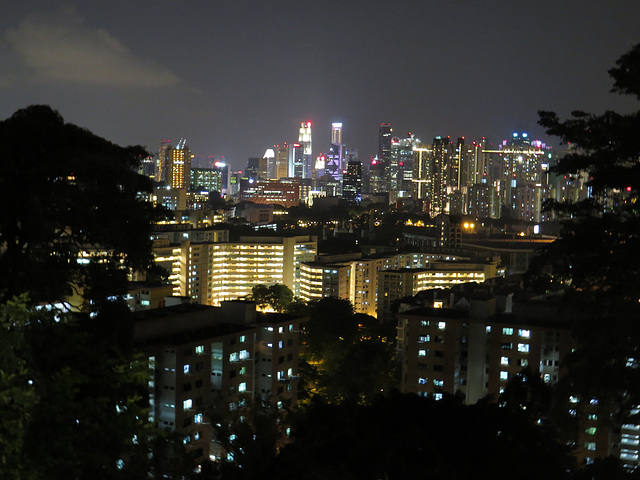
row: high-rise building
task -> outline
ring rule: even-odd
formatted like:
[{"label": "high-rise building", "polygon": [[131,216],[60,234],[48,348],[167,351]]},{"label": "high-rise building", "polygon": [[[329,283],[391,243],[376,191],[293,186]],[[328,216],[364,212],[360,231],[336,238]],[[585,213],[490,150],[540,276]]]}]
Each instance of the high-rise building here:
[{"label": "high-rise building", "polygon": [[346,172],[343,179],[342,197],[348,202],[352,203],[359,204],[362,198],[362,163],[358,161],[349,161],[347,165]]},{"label": "high-rise building", "polygon": [[413,147],[414,153],[412,183],[412,196],[414,200],[423,204],[423,211],[430,212],[430,204],[432,192],[431,159],[431,155],[432,151],[430,147],[419,145]]},{"label": "high-rise building", "polygon": [[301,178],[305,178],[304,157],[304,146],[299,143],[295,143],[291,145],[289,150],[290,154],[289,170],[293,177]]},{"label": "high-rise building", "polygon": [[342,123],[332,123],[331,145],[332,144],[342,144]]},{"label": "high-rise building", "polygon": [[414,155],[413,148],[417,141],[410,132],[408,138],[400,139],[394,136],[391,141],[390,165],[389,170],[390,194],[393,194],[393,198],[390,198],[390,203],[399,198],[411,197],[412,193],[413,163]]},{"label": "high-rise building", "polygon": [[191,152],[189,148],[186,144],[186,141],[183,137],[179,142],[175,149],[171,150],[171,168],[169,172],[167,172],[169,176],[167,182],[172,189],[186,189],[189,187],[191,163]]},{"label": "high-rise building", "polygon": [[157,168],[155,177],[157,181],[162,182],[168,183],[169,172],[171,168],[171,152],[172,148],[170,140],[161,140],[158,152]]},{"label": "high-rise building", "polygon": [[212,192],[216,191],[221,193],[223,188],[222,179],[222,172],[216,168],[192,168],[190,172],[190,189],[194,190],[196,189],[209,191],[207,192]]},{"label": "high-rise building", "polygon": [[389,191],[389,170],[391,162],[391,148],[393,129],[389,123],[382,123],[379,128],[378,141],[378,152],[376,166],[381,171],[378,176],[382,179],[381,183],[377,188],[382,189],[378,191]]},{"label": "high-rise building", "polygon": [[299,340],[301,325],[308,318],[299,316],[257,312],[255,303],[236,301],[222,303],[221,307],[181,304],[136,313],[133,320],[134,338],[137,348],[146,355],[150,374],[148,383],[149,419],[160,427],[178,433],[186,450],[199,461],[223,459],[226,453],[219,439],[213,438],[210,423],[216,421],[209,416],[215,406],[225,412],[236,410],[251,402],[268,402],[278,408],[295,407],[297,399]]},{"label": "high-rise building", "polygon": [[275,151],[271,148],[267,148],[264,154],[263,158],[266,163],[266,174],[265,179],[278,179],[275,176],[275,170],[276,166],[275,161]]},{"label": "high-rise building", "polygon": [[312,178],[313,161],[312,152],[312,139],[311,122],[307,121],[300,124],[298,143],[302,146],[302,154],[300,174],[294,173],[294,176],[298,176],[301,178]]},{"label": "high-rise building", "polygon": [[154,254],[157,259],[170,259],[172,273],[170,280],[174,287],[174,295],[190,297],[194,303],[210,305],[219,305],[222,300],[231,300],[241,298],[250,294],[253,287],[259,284],[269,285],[279,283],[288,286],[295,295],[299,295],[301,263],[312,261],[317,253],[317,237],[309,236],[279,237],[267,237],[257,236],[241,237],[238,242],[225,241],[223,236],[198,237],[198,232],[189,230],[174,238],[177,242],[154,245]]},{"label": "high-rise building", "polygon": [[431,200],[431,207],[430,216],[436,216],[447,212],[447,183],[448,178],[447,171],[447,167],[451,161],[452,145],[449,137],[445,138],[439,136],[434,139],[432,149],[431,174],[432,181]]},{"label": "high-rise building", "polygon": [[290,148],[286,141],[282,146],[278,145],[274,145],[275,153],[275,159],[274,178],[277,179],[285,178],[289,177],[289,152]]}]

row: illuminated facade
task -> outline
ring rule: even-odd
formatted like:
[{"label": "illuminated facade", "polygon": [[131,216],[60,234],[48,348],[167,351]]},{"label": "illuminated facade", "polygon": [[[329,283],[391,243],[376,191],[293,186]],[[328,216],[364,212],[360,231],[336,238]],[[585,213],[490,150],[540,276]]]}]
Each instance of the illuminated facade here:
[{"label": "illuminated facade", "polygon": [[312,150],[312,137],[311,122],[307,121],[300,124],[298,143],[299,143],[302,149],[302,155],[300,172],[294,172],[294,176],[298,176],[301,178],[312,178],[313,161]]},{"label": "illuminated facade", "polygon": [[334,265],[319,263],[303,263],[301,267],[300,298],[307,302],[311,301],[318,300],[324,297],[334,297],[347,300],[350,300],[351,275],[351,266],[347,264],[338,264]]},{"label": "illuminated facade", "polygon": [[285,142],[282,146],[278,145],[274,146],[275,152],[274,179],[278,179],[285,178],[289,177],[289,145]]},{"label": "illuminated facade", "polygon": [[[457,257],[440,254],[416,253],[396,253],[368,258],[334,255],[317,262],[306,262],[301,266],[300,289],[300,296],[308,300],[331,296],[336,296],[350,301],[356,313],[362,313],[377,317],[379,309],[379,302],[383,297],[391,302],[390,291],[383,291],[384,283],[380,283],[380,273],[397,270],[406,271],[410,278],[412,294],[430,287],[445,287],[470,281],[479,282],[497,275],[497,262],[477,263],[459,262]],[[441,262],[448,257],[452,262]],[[394,300],[397,294],[392,294]]]},{"label": "illuminated facade", "polygon": [[190,171],[190,189],[200,189],[209,192],[215,192],[213,191],[222,192],[223,190],[223,177],[222,173],[219,169],[201,168],[192,168]]},{"label": "illuminated facade", "polygon": [[173,244],[169,247],[165,246],[162,251],[165,262],[168,256],[171,260],[171,280],[174,287],[174,295],[190,297],[193,302],[208,305],[219,305],[221,301],[242,298],[250,294],[254,286],[261,284],[271,285],[276,283],[286,285],[298,296],[300,291],[301,263],[312,261],[317,252],[317,238],[310,236],[297,236],[295,237],[241,237],[239,242],[192,241],[186,238],[179,244]]},{"label": "illuminated facade", "polygon": [[430,264],[429,268],[384,270],[379,272],[378,285],[378,319],[391,320],[391,308],[394,302],[401,298],[414,295],[421,291],[434,288],[449,288],[455,285],[472,282],[479,283],[504,273],[498,271],[498,261],[482,262],[475,262],[461,261],[449,262],[435,261]]},{"label": "illuminated facade", "polygon": [[300,184],[298,179],[282,179],[278,180],[266,180],[266,181],[250,179],[246,180],[242,180],[239,196],[239,201],[249,201],[260,204],[271,205],[280,205],[286,208],[299,205],[300,201]]},{"label": "illuminated facade", "polygon": [[172,189],[186,189],[189,187],[191,163],[191,152],[188,146],[186,146],[186,139],[181,139],[177,146],[171,152],[171,167],[169,177],[167,183]]},{"label": "illuminated facade", "polygon": [[342,193],[343,198],[348,202],[358,204],[361,202],[362,196],[362,163],[358,161],[349,161],[344,175]]}]

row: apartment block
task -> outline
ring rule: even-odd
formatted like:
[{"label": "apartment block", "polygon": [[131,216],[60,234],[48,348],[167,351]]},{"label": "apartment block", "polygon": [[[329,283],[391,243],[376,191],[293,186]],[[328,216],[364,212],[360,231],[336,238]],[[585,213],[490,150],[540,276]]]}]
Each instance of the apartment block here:
[{"label": "apartment block", "polygon": [[150,373],[149,388],[150,418],[162,427],[180,433],[187,448],[200,458],[217,459],[222,453],[218,439],[212,437],[208,413],[214,407],[229,413],[250,401],[265,402],[277,407],[295,405],[297,401],[298,358],[300,325],[306,318],[287,315],[257,313],[253,302],[222,302],[222,307],[215,307],[191,304],[144,311],[135,313],[135,340],[138,347],[147,356]]}]

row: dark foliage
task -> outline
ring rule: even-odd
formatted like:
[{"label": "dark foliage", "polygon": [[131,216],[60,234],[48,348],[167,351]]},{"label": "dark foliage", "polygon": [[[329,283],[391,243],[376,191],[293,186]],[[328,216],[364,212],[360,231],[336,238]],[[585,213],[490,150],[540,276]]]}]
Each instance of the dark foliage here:
[{"label": "dark foliage", "polygon": [[[150,192],[152,188],[149,179],[136,173],[133,169],[147,153],[140,147],[119,147],[79,127],[65,122],[58,113],[47,106],[35,105],[18,111],[9,118],[0,122],[0,203],[4,206],[0,212],[0,298],[5,300],[23,292],[29,292],[32,301],[58,301],[71,295],[75,288],[94,299],[122,293],[126,287],[124,267],[145,269],[152,260],[150,248],[150,222],[158,214],[150,204],[138,200],[139,192]],[[104,254],[92,258],[88,265],[100,262],[100,268],[91,269],[78,261],[78,254],[84,251]]]}]

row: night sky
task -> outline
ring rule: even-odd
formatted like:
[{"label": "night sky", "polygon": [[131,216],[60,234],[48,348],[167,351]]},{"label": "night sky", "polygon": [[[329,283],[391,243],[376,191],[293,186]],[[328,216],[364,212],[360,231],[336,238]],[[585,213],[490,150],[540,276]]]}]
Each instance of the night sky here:
[{"label": "night sky", "polygon": [[398,137],[410,131],[427,142],[437,135],[502,140],[515,131],[528,131],[532,136],[546,140],[537,122],[537,109],[555,110],[564,118],[573,108],[600,113],[606,109],[629,111],[638,107],[635,101],[609,93],[611,82],[607,72],[619,56],[640,40],[640,1],[567,0],[509,1],[353,0],[335,1],[111,0],[5,2],[0,19],[0,116],[4,119],[20,108],[36,103],[48,104],[60,111],[65,119],[121,145],[141,144],[156,152],[159,140],[185,137],[194,154],[224,156],[234,169],[244,168],[248,157],[261,156],[273,143],[296,142],[299,121],[313,121],[313,154],[328,150],[331,122],[343,122],[343,142],[358,150],[363,161],[377,152],[377,127],[382,122],[391,122]]}]

